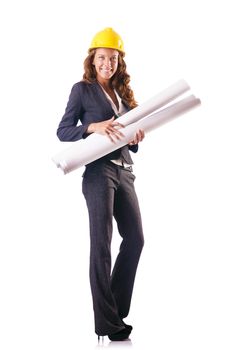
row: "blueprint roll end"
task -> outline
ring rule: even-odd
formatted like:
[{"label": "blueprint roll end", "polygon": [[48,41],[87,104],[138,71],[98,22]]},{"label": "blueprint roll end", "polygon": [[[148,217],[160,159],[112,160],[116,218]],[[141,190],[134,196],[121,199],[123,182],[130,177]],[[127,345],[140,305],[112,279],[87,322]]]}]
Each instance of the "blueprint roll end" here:
[{"label": "blueprint roll end", "polygon": [[62,160],[64,161],[57,161],[56,159],[52,158],[52,160],[55,164],[57,167],[57,168],[61,169],[61,171],[65,174],[69,173],[68,172],[68,167],[66,161]]},{"label": "blueprint roll end", "polygon": [[58,165],[57,164],[58,168],[59,168],[63,171],[64,175],[68,173],[68,168],[67,164],[65,160],[61,161],[60,161]]}]

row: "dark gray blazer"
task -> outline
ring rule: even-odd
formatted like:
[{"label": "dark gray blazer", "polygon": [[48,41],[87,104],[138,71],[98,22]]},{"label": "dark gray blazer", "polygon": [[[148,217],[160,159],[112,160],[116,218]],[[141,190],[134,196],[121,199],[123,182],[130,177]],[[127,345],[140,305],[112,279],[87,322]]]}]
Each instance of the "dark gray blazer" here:
[{"label": "dark gray blazer", "polygon": [[[57,129],[57,136],[62,141],[76,141],[89,136],[86,132],[89,124],[106,120],[111,118],[115,114],[110,103],[98,83],[88,83],[81,81],[73,85],[65,111],[65,113]],[[133,164],[133,162],[130,156],[129,151],[137,152],[138,148],[138,145],[130,146],[127,145],[101,158],[101,159],[114,159],[123,158],[126,163]],[[129,110],[129,106],[124,102],[123,102],[126,108]]]}]

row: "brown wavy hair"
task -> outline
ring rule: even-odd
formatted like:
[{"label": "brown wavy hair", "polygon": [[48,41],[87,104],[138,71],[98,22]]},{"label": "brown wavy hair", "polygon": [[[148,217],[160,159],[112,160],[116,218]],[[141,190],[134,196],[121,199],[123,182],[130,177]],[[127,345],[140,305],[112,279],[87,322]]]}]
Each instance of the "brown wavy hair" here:
[{"label": "brown wavy hair", "polygon": [[[134,108],[138,105],[135,100],[133,91],[129,85],[130,81],[130,76],[126,70],[126,64],[124,60],[125,53],[119,52],[118,61],[118,65],[117,70],[111,79],[111,85],[117,92],[122,99],[130,108]],[[84,68],[83,81],[88,83],[92,83],[97,81],[96,76],[96,72],[95,67],[93,64],[94,57],[97,49],[90,49],[88,55],[84,61]]]}]

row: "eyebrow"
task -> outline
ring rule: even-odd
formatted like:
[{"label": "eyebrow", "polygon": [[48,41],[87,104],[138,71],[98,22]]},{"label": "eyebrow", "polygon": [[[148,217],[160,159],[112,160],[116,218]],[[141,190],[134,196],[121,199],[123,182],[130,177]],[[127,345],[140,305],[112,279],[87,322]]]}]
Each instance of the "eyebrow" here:
[{"label": "eyebrow", "polygon": [[[97,54],[98,57],[105,56],[103,57],[107,56],[104,54],[100,54],[101,53]],[[115,54],[115,55],[110,56],[109,58],[116,58],[119,56]]]}]

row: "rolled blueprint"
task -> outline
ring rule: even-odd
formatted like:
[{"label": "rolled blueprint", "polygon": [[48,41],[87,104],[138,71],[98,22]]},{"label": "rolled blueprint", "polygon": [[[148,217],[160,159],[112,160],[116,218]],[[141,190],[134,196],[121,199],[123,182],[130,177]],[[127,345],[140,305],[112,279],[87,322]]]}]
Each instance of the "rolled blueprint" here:
[{"label": "rolled blueprint", "polygon": [[131,110],[117,119],[117,121],[126,126],[137,121],[142,118],[148,115],[162,107],[166,105],[181,95],[185,92],[190,89],[190,88],[186,81],[182,79],[173,84],[158,94],[148,100],[142,104]]},{"label": "rolled blueprint", "polygon": [[147,133],[157,128],[174,119],[193,108],[197,106],[201,103],[200,99],[195,97],[194,95],[191,95],[173,104],[168,107],[163,109],[148,116],[137,122],[132,124],[127,127],[128,128],[133,126],[133,130],[132,139],[134,134],[138,129],[143,129]]},{"label": "rolled blueprint", "polygon": [[172,120],[196,106],[200,104],[200,100],[193,95],[191,95],[157,112],[155,112],[137,121],[126,126],[123,130],[124,137],[114,143],[109,140],[107,136],[97,134],[93,134],[94,138],[89,137],[83,140],[75,142],[72,146],[55,156],[53,160],[60,169],[66,174],[103,156],[127,144],[133,139],[135,132],[139,129],[143,129],[146,133]]}]

